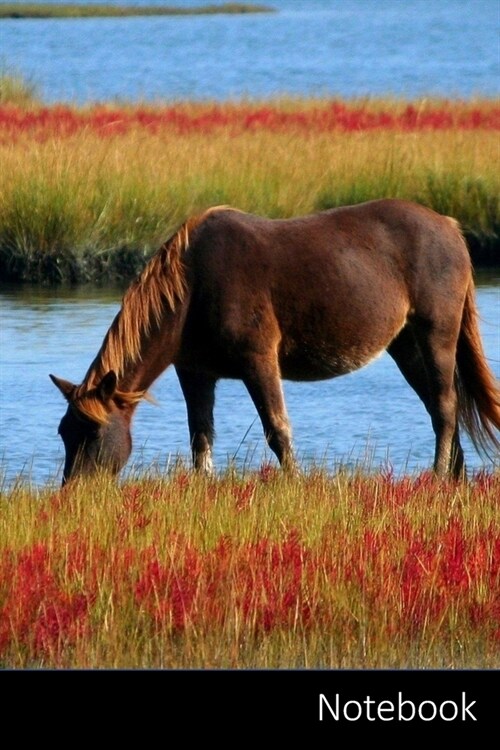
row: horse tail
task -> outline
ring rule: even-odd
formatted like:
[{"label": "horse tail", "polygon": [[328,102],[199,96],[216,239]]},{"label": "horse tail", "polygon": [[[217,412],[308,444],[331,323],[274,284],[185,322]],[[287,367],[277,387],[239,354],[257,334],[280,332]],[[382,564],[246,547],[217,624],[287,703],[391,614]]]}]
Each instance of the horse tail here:
[{"label": "horse tail", "polygon": [[467,290],[457,348],[455,382],[458,395],[458,417],[460,423],[469,435],[478,452],[495,457],[500,456],[500,443],[494,430],[500,430],[500,390],[496,379],[487,362],[481,339],[478,322],[478,314],[474,294],[474,286],[471,279]]}]

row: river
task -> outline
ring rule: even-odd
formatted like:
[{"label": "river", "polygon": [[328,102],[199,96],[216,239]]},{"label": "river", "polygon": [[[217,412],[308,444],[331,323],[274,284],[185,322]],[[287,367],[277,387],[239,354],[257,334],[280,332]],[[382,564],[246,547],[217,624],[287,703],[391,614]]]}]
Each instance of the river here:
[{"label": "river", "polygon": [[[60,394],[48,379],[49,372],[76,382],[81,381],[119,307],[120,291],[83,288],[75,290],[47,290],[25,286],[21,288],[0,288],[0,463],[5,479],[9,484],[20,476],[39,485],[60,479],[64,451],[56,430],[65,407]],[[333,380],[316,383],[285,383],[285,395],[293,429],[297,454],[303,465],[318,463],[333,469],[341,463],[351,467],[359,463],[375,469],[392,466],[397,473],[426,469],[432,464],[434,441],[430,421],[421,403],[403,379],[390,357],[385,355],[362,370]],[[189,462],[189,443],[185,407],[174,369],[170,368],[152,387],[157,405],[145,402],[139,406],[133,427],[134,449],[127,472],[143,471],[148,466],[164,471],[180,457]],[[215,417],[217,434],[214,456],[218,469],[224,469],[232,461],[240,468],[275,459],[267,448],[253,405],[242,384],[236,381],[221,381],[217,390]],[[500,377],[500,271],[479,275],[477,297],[486,352],[495,373]],[[464,443],[469,468],[476,470],[485,466],[467,439]]]},{"label": "river", "polygon": [[[362,0],[268,0],[278,13],[265,14],[176,17],[18,20],[0,20],[0,60],[5,67],[16,69],[38,84],[46,101],[131,100],[223,99],[244,97],[263,98],[286,93],[301,96],[372,96],[389,95],[410,98],[432,95],[444,97],[498,96],[500,92],[500,64],[498,52],[499,5],[497,0]],[[202,5],[204,0],[176,0],[175,6]],[[134,0],[134,4],[170,4],[162,0]]]}]

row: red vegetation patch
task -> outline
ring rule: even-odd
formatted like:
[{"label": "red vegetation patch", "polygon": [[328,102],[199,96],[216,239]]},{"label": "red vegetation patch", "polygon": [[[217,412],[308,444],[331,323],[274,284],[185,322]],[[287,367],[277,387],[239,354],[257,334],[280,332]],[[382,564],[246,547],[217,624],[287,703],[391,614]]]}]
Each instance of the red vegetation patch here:
[{"label": "red vegetation patch", "polygon": [[[297,530],[288,530],[278,539],[265,536],[248,542],[223,536],[206,548],[175,532],[156,540],[147,495],[140,484],[126,487],[116,513],[114,544],[93,543],[78,530],[63,538],[54,535],[51,544],[36,543],[20,550],[5,550],[0,558],[0,661],[13,653],[24,654],[28,663],[66,664],[73,648],[90,646],[101,625],[103,603],[129,618],[131,631],[146,627],[166,635],[234,631],[255,637],[282,631],[303,634],[310,632],[341,633],[343,638],[356,638],[360,621],[375,637],[408,642],[425,636],[448,639],[451,631],[492,644],[500,639],[500,534],[493,522],[483,525],[450,516],[455,488],[439,482],[431,475],[397,481],[388,474],[372,481],[351,480],[352,504],[360,509],[364,521],[348,531],[341,525],[329,522],[313,542],[307,542]],[[437,492],[443,493],[443,522],[433,530],[419,522],[410,523],[407,510],[411,501]],[[259,483],[269,481],[267,470],[234,487],[234,513],[242,512],[258,501]],[[500,478],[478,474],[466,502],[480,502],[482,493],[496,491]],[[143,549],[130,547],[131,534],[136,542],[150,526],[155,540]],[[185,492],[190,486],[190,475],[180,475],[169,484]],[[173,501],[167,492],[154,497],[154,504]],[[212,494],[200,500],[210,506],[217,499]],[[380,519],[389,512],[391,521],[380,525]],[[372,513],[378,505],[383,511],[376,517]]]},{"label": "red vegetation patch", "polygon": [[42,544],[35,544],[30,548],[17,554],[5,552],[0,560],[0,579],[2,583],[0,617],[0,655],[12,643],[29,648],[35,658],[49,659],[58,665],[60,655],[65,648],[72,645],[86,633],[89,610],[93,598],[91,593],[82,591],[72,592],[64,587],[58,579],[57,566],[60,553],[55,555]]},{"label": "red vegetation patch", "polygon": [[207,134],[226,129],[232,134],[257,131],[280,132],[354,132],[380,130],[412,131],[457,129],[470,130],[477,129],[500,130],[500,106],[479,106],[458,103],[418,106],[409,103],[406,107],[396,106],[393,111],[362,105],[334,101],[323,105],[312,104],[304,109],[285,110],[273,105],[217,105],[202,107],[175,106],[159,108],[113,109],[109,107],[97,106],[82,110],[65,106],[56,106],[30,110],[9,106],[0,107],[0,132],[5,136],[15,137],[27,133],[41,139],[54,136],[67,137],[84,130],[97,133],[101,137],[119,136],[136,129],[144,129],[151,133],[170,132],[177,134],[203,133]]}]

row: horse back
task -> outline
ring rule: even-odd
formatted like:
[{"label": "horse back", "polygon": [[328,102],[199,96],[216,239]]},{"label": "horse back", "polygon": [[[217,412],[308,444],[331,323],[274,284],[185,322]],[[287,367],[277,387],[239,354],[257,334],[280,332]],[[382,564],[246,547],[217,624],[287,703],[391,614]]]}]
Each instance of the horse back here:
[{"label": "horse back", "polygon": [[350,269],[360,273],[403,277],[409,289],[422,278],[452,275],[470,269],[470,260],[457,221],[418,204],[398,199],[383,199],[328,210],[315,214],[289,219],[270,219],[226,208],[211,212],[197,229],[193,261],[199,273],[212,275],[211,284],[224,280],[223,268],[231,275],[230,284],[240,275],[249,282],[253,279],[261,283],[265,280],[288,285],[310,276],[318,282],[321,271],[349,274]]},{"label": "horse back", "polygon": [[380,200],[286,220],[272,220],[233,210],[214,211],[197,227],[187,256],[192,294],[187,332],[198,341],[194,349],[231,349],[241,355],[267,349],[271,344],[278,347],[283,376],[299,379],[330,377],[356,369],[387,347],[413,313],[425,315],[443,292],[460,295],[470,276],[470,260],[456,223],[418,204],[397,200]]}]

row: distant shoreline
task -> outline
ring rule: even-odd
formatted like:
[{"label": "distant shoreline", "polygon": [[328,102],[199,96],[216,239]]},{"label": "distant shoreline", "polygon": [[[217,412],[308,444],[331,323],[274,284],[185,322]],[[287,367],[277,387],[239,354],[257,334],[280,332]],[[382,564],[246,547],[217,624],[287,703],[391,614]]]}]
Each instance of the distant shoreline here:
[{"label": "distant shoreline", "polygon": [[208,4],[190,8],[184,8],[172,6],[121,6],[80,4],[76,5],[66,4],[56,5],[45,3],[0,3],[0,19],[46,19],[111,17],[116,18],[151,16],[182,16],[228,14],[267,13],[277,12],[274,8],[268,6],[245,3],[225,3],[221,5]]}]

